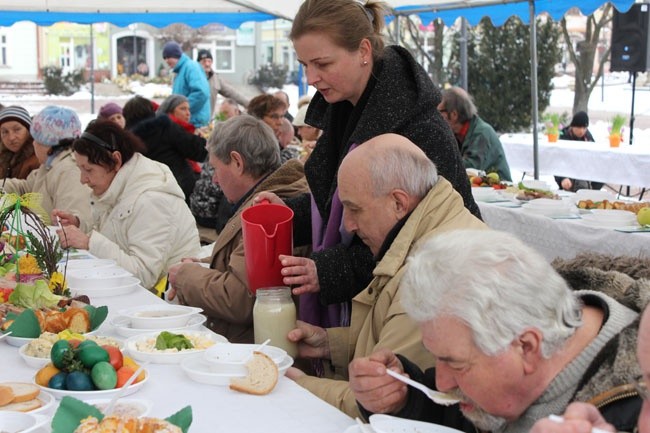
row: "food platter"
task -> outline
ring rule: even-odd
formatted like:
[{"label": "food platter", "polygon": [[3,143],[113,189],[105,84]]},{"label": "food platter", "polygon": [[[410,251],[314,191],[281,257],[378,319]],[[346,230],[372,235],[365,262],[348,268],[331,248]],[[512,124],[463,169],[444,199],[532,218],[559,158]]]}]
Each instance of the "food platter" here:
[{"label": "food platter", "polygon": [[[42,386],[37,384],[41,390],[53,395],[57,400],[67,396],[73,397],[85,401],[91,399],[111,398],[116,394],[122,391],[122,388],[118,388],[105,390],[81,391],[61,390]],[[149,374],[145,368],[145,378],[141,381],[131,385],[124,391],[123,396],[127,396],[133,394],[143,387],[149,378]],[[32,382],[36,384],[35,378]]]},{"label": "food platter", "polygon": [[[8,335],[3,338],[9,345],[20,348],[25,345],[38,338],[38,337],[31,338],[29,337],[15,337],[12,335]],[[96,329],[83,334],[84,335],[92,335],[96,334],[99,328]]]},{"label": "food platter", "polygon": [[[197,382],[211,385],[222,386],[229,386],[231,378],[244,376],[244,374],[218,373],[214,372],[211,365],[201,357],[192,357],[181,361],[181,368],[187,375],[191,379]],[[279,375],[284,375],[294,362],[293,358],[287,355],[283,361],[278,366],[278,371]]]},{"label": "food platter", "polygon": [[[109,324],[114,327],[116,332],[121,336],[129,338],[133,336],[152,332],[152,329],[136,328],[132,327],[130,318],[123,316],[115,316],[110,320]],[[193,330],[200,330],[208,318],[202,314],[197,314],[189,319],[186,326],[174,328],[164,329],[170,332],[176,333]]]},{"label": "food platter", "polygon": [[[168,352],[156,350],[153,346],[157,337],[161,331],[157,331],[131,337],[126,342],[125,347],[131,357],[140,362],[148,362],[162,364],[177,364],[190,357],[202,356],[207,348],[205,347],[198,349],[188,349],[180,351],[173,350]],[[214,344],[227,343],[227,338],[209,331],[185,331],[182,334],[193,342],[204,345],[210,342]],[[142,350],[145,346],[148,350]]]}]

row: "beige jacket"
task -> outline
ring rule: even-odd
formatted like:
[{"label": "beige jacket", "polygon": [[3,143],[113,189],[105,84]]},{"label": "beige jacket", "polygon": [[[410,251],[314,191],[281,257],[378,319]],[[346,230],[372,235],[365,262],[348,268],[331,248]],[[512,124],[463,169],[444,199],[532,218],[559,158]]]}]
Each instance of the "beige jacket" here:
[{"label": "beige jacket", "polygon": [[252,201],[257,192],[264,191],[273,192],[282,198],[289,197],[307,192],[307,187],[302,164],[295,159],[283,165],[260,183],[239,208],[220,233],[214,245],[212,256],[204,261],[211,264],[209,269],[196,264],[187,264],[181,267],[177,273],[175,286],[180,303],[202,308],[208,317],[208,327],[234,343],[252,343],[254,339],[252,312],[255,299],[248,288],[242,233],[241,212],[252,205]]},{"label": "beige jacket", "polygon": [[374,278],[366,289],[353,298],[352,305],[351,326],[344,328],[331,328],[327,330],[332,364],[336,373],[333,379],[308,376],[300,377],[296,382],[314,394],[353,417],[360,416],[354,396],[348,384],[348,363],[355,358],[368,356],[380,348],[387,348],[406,357],[423,369],[434,366],[434,358],[423,346],[418,324],[408,317],[400,301],[399,282],[405,270],[406,259],[417,247],[418,241],[453,229],[487,229],[486,225],[474,216],[465,208],[461,197],[446,179],[440,177],[438,182],[413,211],[384,256],[373,271]]},{"label": "beige jacket", "polygon": [[166,165],[151,160],[137,152],[117,173],[107,191],[99,197],[92,195],[93,230],[90,234],[89,252],[98,257],[116,260],[117,264],[135,275],[146,289],[152,288],[160,278],[165,276],[169,267],[179,262],[183,258],[196,256],[200,250],[200,243],[195,221],[185,201],[184,195],[174,176]]},{"label": "beige jacket", "polygon": [[53,160],[49,169],[43,164],[37,169],[31,172],[26,179],[5,179],[4,190],[9,193],[16,193],[20,195],[30,192],[40,193],[42,197],[42,205],[49,217],[54,209],[66,210],[78,217],[82,223],[80,228],[86,232],[89,228],[89,224],[91,212],[90,205],[91,190],[80,182],[80,172],[73,158],[73,153],[71,149],[67,149],[60,152]]}]

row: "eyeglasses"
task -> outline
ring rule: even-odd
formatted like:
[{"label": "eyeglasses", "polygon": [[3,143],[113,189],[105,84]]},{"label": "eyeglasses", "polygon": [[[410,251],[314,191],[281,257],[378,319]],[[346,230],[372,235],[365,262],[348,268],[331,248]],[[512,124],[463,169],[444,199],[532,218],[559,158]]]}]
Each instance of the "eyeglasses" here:
[{"label": "eyeglasses", "polygon": [[277,120],[282,118],[283,116],[283,115],[275,113],[271,114],[268,114],[264,116],[267,117]]},{"label": "eyeglasses", "polygon": [[650,391],[647,386],[644,380],[640,377],[636,379],[635,380],[633,384],[635,388],[635,389],[639,394],[639,395],[643,400],[650,401]]}]

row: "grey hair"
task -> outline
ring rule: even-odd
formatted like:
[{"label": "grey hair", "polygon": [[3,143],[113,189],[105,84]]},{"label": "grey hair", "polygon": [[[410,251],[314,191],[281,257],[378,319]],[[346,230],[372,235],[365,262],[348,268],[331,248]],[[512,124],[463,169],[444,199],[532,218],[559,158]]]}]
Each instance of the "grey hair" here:
[{"label": "grey hair", "polygon": [[465,122],[469,120],[477,114],[477,109],[473,101],[473,98],[463,89],[459,87],[454,87],[447,89],[443,92],[442,101],[447,112],[457,111],[459,118],[459,122]]},{"label": "grey hair", "polygon": [[502,352],[527,328],[536,328],[544,335],[540,350],[546,359],[560,349],[565,341],[582,325],[581,312],[581,303],[569,286],[541,255],[508,233],[491,230],[456,230],[426,240],[408,261],[406,271],[401,281],[402,302],[408,314],[418,322],[426,322],[442,316],[451,316],[461,321],[471,329],[474,342],[485,354],[492,356]]},{"label": "grey hair", "polygon": [[243,114],[216,124],[207,142],[208,151],[225,164],[231,163],[231,152],[236,152],[240,154],[244,162],[244,172],[257,179],[279,168],[281,164],[279,145],[272,129],[262,121],[250,115]]},{"label": "grey hair", "polygon": [[412,196],[423,198],[437,182],[438,178],[437,170],[434,163],[423,153],[413,151],[407,147],[394,147],[387,151],[369,152],[367,167],[372,185],[372,192],[374,197],[382,196],[397,188],[403,190]]},{"label": "grey hair", "polygon": [[171,114],[177,106],[184,102],[188,102],[189,104],[188,98],[182,95],[176,94],[172,94],[165,99],[160,105],[156,113],[157,115],[166,114]]}]

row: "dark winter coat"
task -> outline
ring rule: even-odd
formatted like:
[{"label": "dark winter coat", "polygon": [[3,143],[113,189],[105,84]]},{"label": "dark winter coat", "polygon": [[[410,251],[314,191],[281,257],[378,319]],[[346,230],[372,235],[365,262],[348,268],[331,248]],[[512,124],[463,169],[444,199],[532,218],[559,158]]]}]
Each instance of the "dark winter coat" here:
[{"label": "dark winter coat", "polygon": [[[319,92],[315,94],[306,113],[306,123],[324,131],[305,165],[305,173],[311,192],[323,221],[328,220],[333,195],[337,187],[337,172],[342,158],[346,155],[351,144],[360,144],[376,136],[386,133],[396,133],[408,138],[422,149],[436,165],[439,174],[445,177],[462,196],[466,207],[475,215],[480,217],[480,211],[473,199],[464,166],[454,137],[448,125],[437,110],[441,95],[425,71],[403,47],[389,46],[384,51],[382,60],[377,63],[373,72],[374,86],[367,88],[361,99],[366,99],[365,106],[352,130],[342,134],[350,137],[343,143],[332,141],[332,135],[345,126],[349,118],[342,114],[350,112],[350,103],[346,101],[329,104]],[[355,236],[350,246],[340,245],[313,253],[311,257],[316,263],[320,287],[320,299],[323,304],[332,304],[350,300],[370,282],[375,263],[369,249]],[[312,243],[310,195],[304,195],[287,203],[294,211],[294,242],[298,245]]]},{"label": "dark winter coat", "polygon": [[186,160],[204,161],[207,155],[206,140],[200,136],[187,133],[182,127],[171,121],[167,115],[161,115],[156,117],[144,120],[134,125],[131,131],[143,140],[147,147],[145,155],[149,158],[165,164],[169,167],[184,193],[187,201],[192,193],[197,177]]},{"label": "dark winter coat", "polygon": [[[577,141],[592,142],[596,141],[588,129],[583,137],[577,137],[572,133],[571,126],[567,126],[561,130],[559,138],[562,140]],[[605,185],[601,182],[595,182],[587,180],[573,179],[570,178],[572,185],[571,191],[575,192],[580,189],[592,189],[599,190]],[[562,176],[555,176],[555,180],[561,190],[562,188],[562,180],[566,177]]]}]

